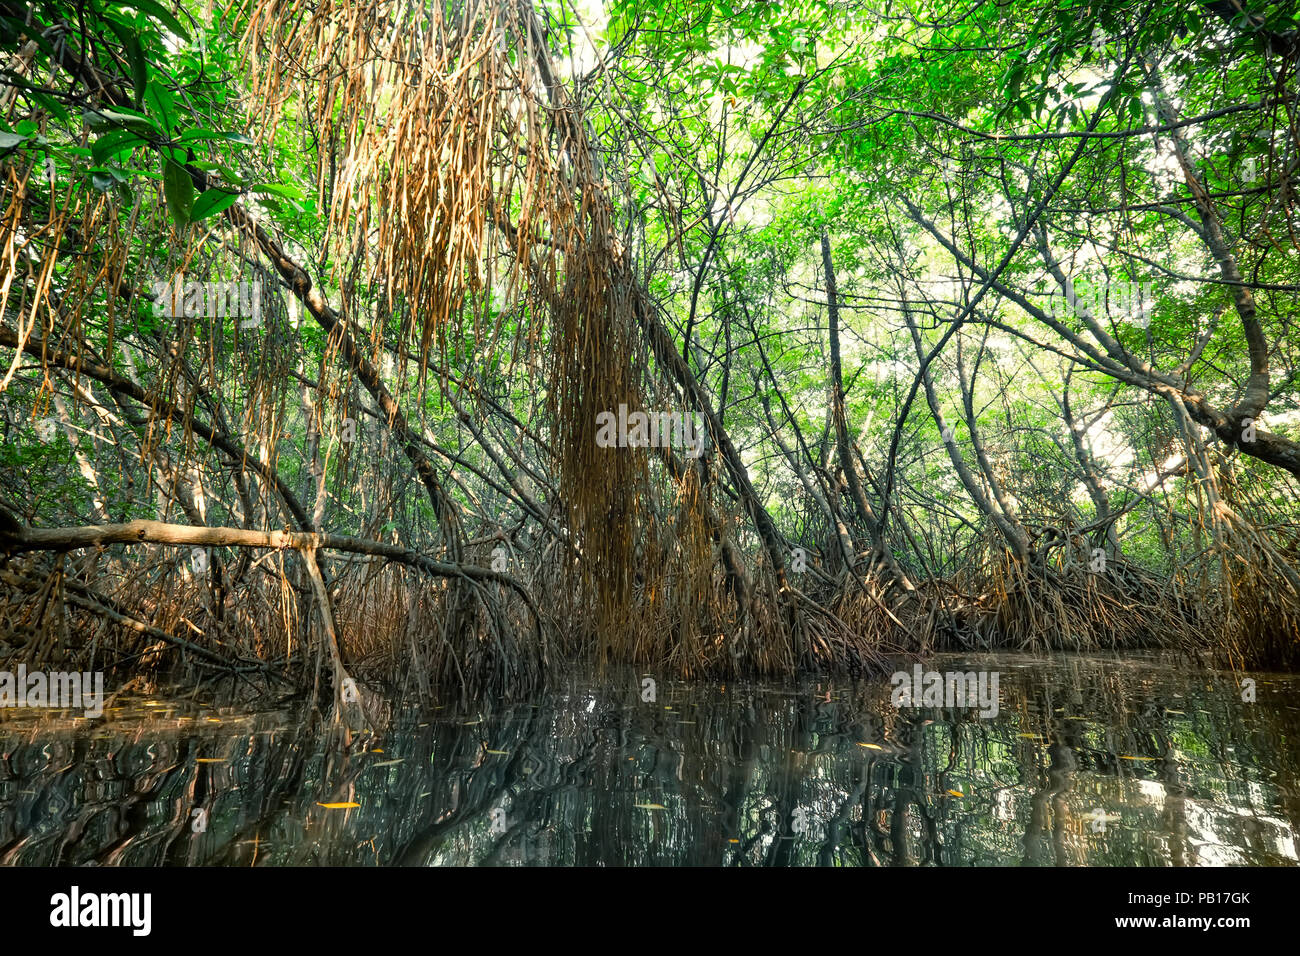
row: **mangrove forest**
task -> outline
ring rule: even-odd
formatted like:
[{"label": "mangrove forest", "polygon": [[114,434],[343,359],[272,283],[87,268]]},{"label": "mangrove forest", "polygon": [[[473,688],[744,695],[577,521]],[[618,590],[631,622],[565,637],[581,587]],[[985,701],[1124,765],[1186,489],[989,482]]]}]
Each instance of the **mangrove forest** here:
[{"label": "mangrove forest", "polygon": [[744,865],[1293,866],[1300,862],[1300,86],[1300,8],[1263,0],[55,0],[0,5],[0,865]]}]

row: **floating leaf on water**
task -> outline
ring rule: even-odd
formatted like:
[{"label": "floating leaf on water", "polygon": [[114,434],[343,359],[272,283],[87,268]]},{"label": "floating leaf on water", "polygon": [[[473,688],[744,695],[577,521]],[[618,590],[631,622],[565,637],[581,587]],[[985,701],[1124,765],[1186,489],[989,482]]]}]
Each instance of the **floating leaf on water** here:
[{"label": "floating leaf on water", "polygon": [[376,748],[371,751],[373,753],[384,753],[384,749]]},{"label": "floating leaf on water", "polygon": [[1044,739],[1042,735],[1026,733],[1021,733],[1016,736],[1022,738],[1035,739]]},{"label": "floating leaf on water", "polygon": [[509,751],[488,749],[485,748],[485,753],[489,754],[500,755],[508,755]]},{"label": "floating leaf on water", "polygon": [[729,838],[727,842],[735,844],[740,842],[740,840],[735,838]]},{"label": "floating leaf on water", "polygon": [[372,764],[372,766],[378,768],[383,767],[387,767],[403,763],[405,759],[392,759],[394,760],[389,760]]},{"label": "floating leaf on water", "polygon": [[342,802],[322,803],[318,802],[317,805],[327,809],[340,809],[355,808],[360,806],[360,804],[355,802]]},{"label": "floating leaf on water", "polygon": [[952,789],[947,790],[948,795],[956,797],[964,797],[964,793],[960,791]]},{"label": "floating leaf on water", "polygon": [[667,808],[661,804],[653,803],[647,804],[635,804],[634,807],[649,810],[666,810]]},{"label": "floating leaf on water", "polygon": [[196,763],[217,763],[226,762],[226,758],[196,758]]},{"label": "floating leaf on water", "polygon": [[1120,755],[1119,759],[1134,761],[1153,761],[1157,759],[1153,757],[1144,757],[1136,756]]},{"label": "floating leaf on water", "polygon": [[877,744],[871,743],[865,743],[859,742],[857,745],[864,748],[875,750],[883,750],[884,748]]}]

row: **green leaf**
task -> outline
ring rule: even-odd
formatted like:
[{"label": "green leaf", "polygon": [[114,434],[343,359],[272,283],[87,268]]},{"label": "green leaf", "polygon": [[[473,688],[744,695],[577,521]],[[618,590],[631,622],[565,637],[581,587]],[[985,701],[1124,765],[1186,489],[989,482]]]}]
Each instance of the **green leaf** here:
[{"label": "green leaf", "polygon": [[174,221],[181,226],[187,225],[191,220],[194,201],[194,187],[191,177],[184,167],[169,159],[164,159],[163,178],[165,199]]},{"label": "green leaf", "polygon": [[145,89],[148,82],[148,66],[138,33],[131,25],[121,23],[111,17],[106,17],[105,21],[122,44],[131,68],[135,107],[141,109]]},{"label": "green leaf", "polygon": [[121,171],[110,167],[98,167],[90,169],[93,188],[100,192],[106,192],[117,186],[124,186],[127,181]]},{"label": "green leaf", "polygon": [[124,6],[133,8],[158,20],[174,33],[186,41],[190,41],[190,36],[175,15],[154,0],[110,0],[108,6]]},{"label": "green leaf", "polygon": [[130,129],[111,129],[100,135],[91,145],[91,155],[97,165],[103,165],[109,160],[147,142]]},{"label": "green leaf", "polygon": [[149,71],[148,64],[138,37],[132,34],[126,45],[126,51],[131,64],[136,106],[140,108],[143,102],[143,94],[149,81]]},{"label": "green leaf", "polygon": [[[45,33],[50,25],[44,22],[41,16],[37,14],[30,23],[18,18],[0,15],[0,23],[7,27],[13,37],[22,36],[26,39],[36,43],[39,49],[53,59],[57,59],[57,54]],[[31,11],[29,6],[28,10],[29,16]]]},{"label": "green leaf", "polygon": [[194,205],[191,216],[191,221],[197,222],[220,213],[230,206],[239,198],[239,194],[226,192],[220,189],[212,188],[200,194]]},{"label": "green leaf", "polygon": [[1006,95],[1008,99],[1013,100],[1019,97],[1021,85],[1025,75],[1026,69],[1025,64],[1018,64],[1010,69],[1007,76]]},{"label": "green leaf", "polygon": [[209,140],[218,140],[236,143],[242,145],[254,145],[253,141],[242,133],[227,131],[214,131],[207,128],[188,131],[178,137],[177,142],[185,142]]},{"label": "green leaf", "polygon": [[303,194],[296,187],[279,184],[258,184],[249,188],[251,192],[268,194],[285,198],[295,201],[303,199]]},{"label": "green leaf", "polygon": [[0,149],[9,150],[28,140],[27,136],[15,133],[7,132],[0,132]]},{"label": "green leaf", "polygon": [[145,137],[159,137],[162,133],[161,128],[149,117],[131,112],[104,110],[88,110],[83,113],[83,120],[93,128],[99,129],[109,125],[131,130]]},{"label": "green leaf", "polygon": [[144,98],[150,114],[158,119],[163,129],[170,133],[174,125],[174,98],[170,90],[155,80],[149,82],[146,88]]},{"label": "green leaf", "polygon": [[243,177],[238,173],[222,163],[219,162],[215,164],[216,169],[221,172],[224,179],[229,183],[242,188],[245,185]]},{"label": "green leaf", "polygon": [[[70,120],[70,115],[66,108],[57,100],[47,94],[29,86],[29,93],[41,106],[46,112],[64,122]],[[18,85],[16,78],[11,75],[6,78],[6,82],[12,85]]]}]

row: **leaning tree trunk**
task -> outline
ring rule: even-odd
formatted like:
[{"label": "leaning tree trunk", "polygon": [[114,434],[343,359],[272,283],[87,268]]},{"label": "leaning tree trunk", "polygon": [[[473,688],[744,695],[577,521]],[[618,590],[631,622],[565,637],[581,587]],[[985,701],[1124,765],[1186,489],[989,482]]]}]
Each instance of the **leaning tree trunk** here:
[{"label": "leaning tree trunk", "polygon": [[824,229],[821,236],[821,249],[827,287],[832,397],[831,405],[841,470],[844,475],[855,507],[866,528],[872,544],[873,561],[879,561],[885,568],[891,584],[899,584],[906,590],[911,590],[912,586],[882,536],[882,522],[868,501],[861,483],[854,458],[854,447],[847,425],[846,402],[842,374],[839,332],[839,309],[837,285],[833,265],[828,231]]}]

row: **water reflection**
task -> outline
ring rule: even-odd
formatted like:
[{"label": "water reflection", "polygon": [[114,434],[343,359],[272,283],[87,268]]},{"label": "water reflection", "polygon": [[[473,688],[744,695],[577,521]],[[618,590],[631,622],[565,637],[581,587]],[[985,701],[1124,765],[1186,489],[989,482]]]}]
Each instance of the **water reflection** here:
[{"label": "water reflection", "polygon": [[9,865],[813,865],[1271,865],[1296,863],[1300,721],[1294,678],[1256,673],[1257,702],[1244,703],[1234,675],[1194,672],[1175,661],[1091,658],[1049,659],[1004,655],[942,660],[943,667],[1000,670],[1001,710],[993,720],[965,711],[892,708],[887,682],[821,682],[794,687],[659,684],[656,701],[643,701],[639,674],[611,682],[567,681],[534,704],[467,714],[442,711],[406,716],[391,731],[350,742],[300,730],[292,713],[232,715],[153,700],[110,711],[102,722],[35,720],[30,712],[0,712],[0,862]]}]

